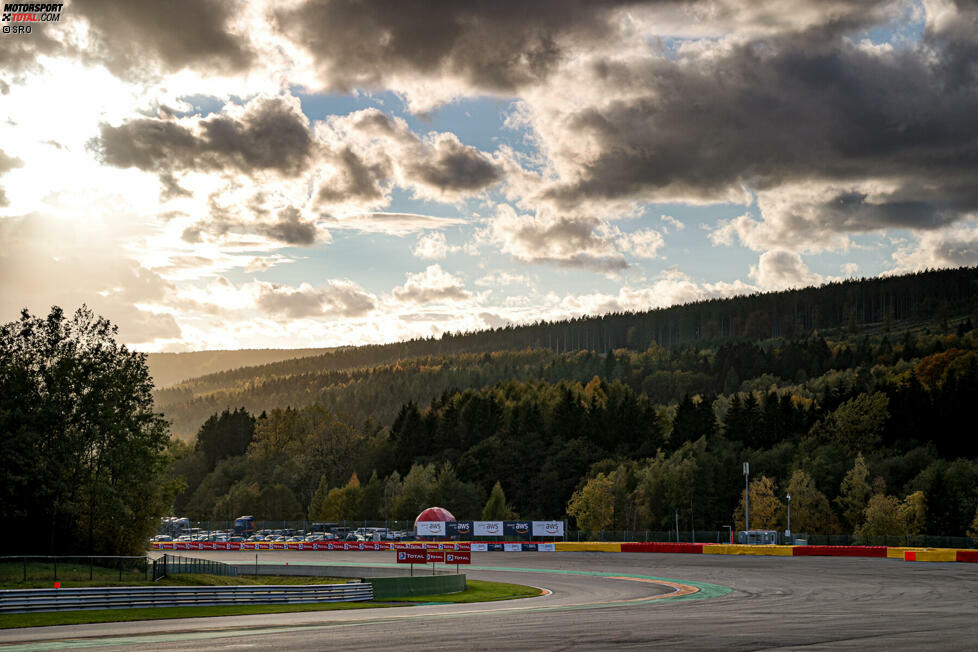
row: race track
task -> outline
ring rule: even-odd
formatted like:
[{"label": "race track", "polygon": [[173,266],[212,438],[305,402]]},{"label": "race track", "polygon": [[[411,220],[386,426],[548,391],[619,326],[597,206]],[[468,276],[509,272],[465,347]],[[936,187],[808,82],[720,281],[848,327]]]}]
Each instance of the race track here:
[{"label": "race track", "polygon": [[[241,649],[476,649],[659,648],[751,650],[796,648],[869,649],[976,649],[978,638],[978,564],[946,563],[912,563],[885,559],[613,553],[496,553],[475,553],[468,577],[535,585],[553,591],[545,597],[485,604],[428,606],[89,625],[0,631],[0,646],[36,650],[87,647],[118,650],[230,648]],[[262,554],[262,561],[385,564],[393,561],[393,552],[284,552]],[[604,577],[583,572],[661,578],[693,582],[706,588],[698,594],[684,597],[661,597],[673,588],[649,582]],[[229,561],[247,561],[254,553],[201,552],[194,555]],[[729,587],[729,592],[705,585]]]}]

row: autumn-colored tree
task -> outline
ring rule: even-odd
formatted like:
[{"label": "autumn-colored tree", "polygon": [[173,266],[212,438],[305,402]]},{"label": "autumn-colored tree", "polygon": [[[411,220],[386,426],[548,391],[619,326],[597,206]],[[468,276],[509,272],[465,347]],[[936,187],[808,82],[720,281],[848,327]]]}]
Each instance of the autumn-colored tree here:
[{"label": "autumn-colored tree", "polygon": [[578,529],[592,531],[602,530],[610,527],[614,520],[614,507],[615,503],[614,488],[614,479],[602,472],[588,481],[583,487],[572,495],[567,507],[567,513],[577,519]]},{"label": "autumn-colored tree", "polygon": [[864,514],[871,492],[871,488],[868,481],[869,473],[863,456],[861,452],[856,457],[853,468],[847,473],[840,486],[840,496],[835,500],[841,510],[846,523],[855,531],[862,525]]},{"label": "autumn-colored tree", "polygon": [[900,510],[906,533],[914,535],[924,534],[926,521],[926,497],[923,491],[918,490],[907,496],[901,504]]},{"label": "autumn-colored tree", "polygon": [[864,521],[855,531],[855,535],[866,536],[902,535],[907,531],[902,517],[900,501],[895,497],[882,494],[875,494],[870,498],[864,511]]},{"label": "autumn-colored tree", "polygon": [[[775,530],[782,529],[785,523],[786,513],[785,505],[776,494],[776,483],[770,478],[763,475],[749,483],[749,506],[750,526],[752,530],[764,529]],[[734,523],[745,523],[745,511],[744,496],[742,495],[737,508],[733,515]]]},{"label": "autumn-colored tree", "polygon": [[812,477],[803,470],[796,470],[792,475],[785,492],[791,496],[791,523],[793,531],[820,534],[835,533],[839,531],[838,521],[826,496],[818,490]]}]

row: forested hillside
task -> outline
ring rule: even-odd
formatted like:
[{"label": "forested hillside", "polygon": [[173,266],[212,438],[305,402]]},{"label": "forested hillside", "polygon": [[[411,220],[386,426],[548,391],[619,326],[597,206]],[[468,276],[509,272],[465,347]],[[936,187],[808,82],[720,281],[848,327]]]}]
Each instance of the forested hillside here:
[{"label": "forested hillside", "polygon": [[[156,403],[170,421],[175,435],[189,438],[210,414],[241,405],[254,412],[280,407],[318,403],[360,421],[369,416],[387,423],[405,400],[426,402],[450,388],[481,387],[509,379],[587,380],[601,371],[600,363],[569,362],[563,353],[585,351],[600,354],[619,349],[638,352],[667,350],[670,354],[653,363],[661,373],[636,390],[650,393],[656,402],[675,401],[687,392],[720,391],[731,382],[755,377],[750,361],[727,368],[690,364],[688,359],[729,342],[801,340],[816,332],[828,337],[866,333],[932,329],[946,332],[949,320],[969,317],[978,311],[978,267],[829,284],[821,287],[702,302],[642,313],[623,313],[558,322],[511,327],[383,345],[340,348],[321,355],[298,357],[315,350],[299,351],[294,359],[216,373],[165,388],[157,379]],[[791,380],[802,371],[809,377],[820,375],[824,369],[824,353],[812,361],[804,347],[796,347],[774,373]],[[491,359],[478,355],[489,352],[514,352],[507,356]],[[224,352],[253,355],[258,352]]]},{"label": "forested hillside", "polygon": [[[497,335],[504,351],[434,354],[359,366],[355,363],[388,355],[394,347],[365,347],[211,376],[158,394],[178,432],[197,432],[190,444],[175,443],[173,472],[187,483],[173,509],[197,519],[231,519],[243,512],[276,519],[412,519],[423,506],[442,504],[461,518],[479,518],[496,483],[508,499],[503,508],[524,517],[570,517],[581,529],[669,529],[678,512],[682,528],[712,530],[742,517],[742,461],[751,462],[751,525],[784,529],[784,494],[792,493],[792,529],[817,533],[965,535],[978,529],[978,441],[969,412],[978,393],[978,332],[974,331],[975,271],[969,268],[673,308],[674,334],[691,332],[678,324],[721,313],[768,325],[790,313],[772,310],[757,318],[744,306],[796,305],[799,315],[835,316],[825,328],[801,327],[790,336],[756,337],[720,335],[670,344],[638,334],[670,310],[633,316],[621,346],[608,349],[505,348],[520,328],[402,345],[461,347],[466,342],[489,348]],[[566,328],[588,346],[586,319],[571,324],[534,327],[540,336]],[[593,331],[624,328],[628,315],[593,319]],[[837,310],[832,298],[851,308]]]},{"label": "forested hillside", "polygon": [[332,349],[267,349],[219,350],[173,353],[147,353],[147,363],[156,388],[163,387],[179,383],[197,377],[243,367],[263,365],[290,359],[324,354]]}]

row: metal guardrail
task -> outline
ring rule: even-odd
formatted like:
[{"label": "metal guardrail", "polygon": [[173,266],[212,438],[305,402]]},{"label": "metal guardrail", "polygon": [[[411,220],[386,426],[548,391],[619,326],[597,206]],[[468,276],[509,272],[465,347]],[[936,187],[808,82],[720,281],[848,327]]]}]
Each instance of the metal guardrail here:
[{"label": "metal guardrail", "polygon": [[370,583],[357,582],[344,584],[324,585],[269,585],[190,587],[119,587],[0,590],[0,613],[20,613],[50,611],[159,607],[258,604],[295,604],[304,603],[369,601],[374,597]]},{"label": "metal guardrail", "polygon": [[206,574],[237,577],[239,571],[235,566],[221,562],[204,559],[165,554],[152,562],[152,573],[154,581],[170,575],[181,574]]}]

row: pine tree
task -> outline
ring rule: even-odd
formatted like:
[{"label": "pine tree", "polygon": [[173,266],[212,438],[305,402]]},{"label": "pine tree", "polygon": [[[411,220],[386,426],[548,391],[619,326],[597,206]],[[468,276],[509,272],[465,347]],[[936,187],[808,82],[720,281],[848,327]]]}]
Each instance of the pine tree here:
[{"label": "pine tree", "polygon": [[513,518],[514,515],[512,510],[506,501],[505,494],[499,481],[497,481],[492,488],[490,495],[481,513],[482,520],[505,520]]},{"label": "pine tree", "polygon": [[311,500],[308,509],[308,518],[311,520],[318,520],[322,519],[322,513],[324,508],[324,504],[329,491],[326,476],[322,475],[319,482],[318,487]]}]

